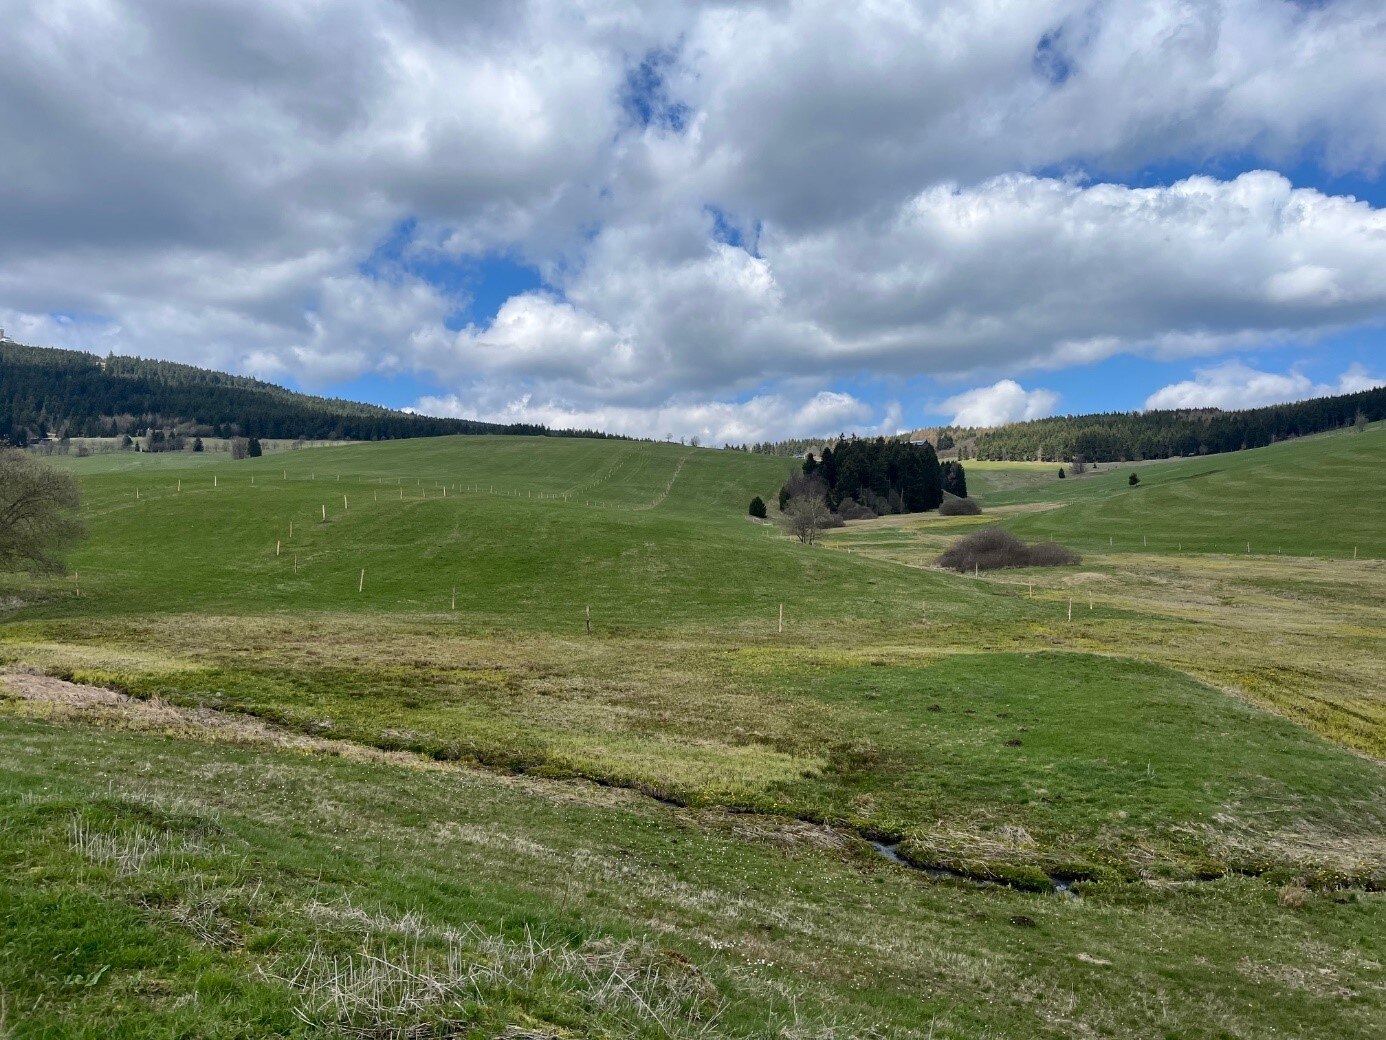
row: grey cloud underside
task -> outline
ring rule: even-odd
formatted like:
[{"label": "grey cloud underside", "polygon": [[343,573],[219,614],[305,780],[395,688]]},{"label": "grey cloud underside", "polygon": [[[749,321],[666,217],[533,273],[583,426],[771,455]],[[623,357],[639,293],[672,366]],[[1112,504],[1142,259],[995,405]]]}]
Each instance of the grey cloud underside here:
[{"label": "grey cloud underside", "polygon": [[[704,421],[726,430],[849,416],[861,403],[814,395],[838,374],[1011,373],[1134,351],[1196,354],[1376,320],[1386,311],[1386,227],[1370,206],[1294,188],[1275,174],[1189,181],[1141,192],[1108,183],[1147,163],[1294,162],[1376,176],[1386,155],[1386,10],[1365,0],[1306,5],[1275,1],[936,3],[455,3],[366,0],[280,4],[0,0],[8,38],[0,88],[0,324],[36,341],[178,358],[321,384],[374,371],[426,372],[446,386],[440,407],[655,422]],[[493,321],[455,333],[445,323],[466,300],[384,261],[362,264],[408,220],[407,254],[446,261],[500,251],[538,266],[549,287],[508,301]],[[740,394],[761,402],[726,414],[712,404]],[[633,102],[633,72],[658,78]]]}]

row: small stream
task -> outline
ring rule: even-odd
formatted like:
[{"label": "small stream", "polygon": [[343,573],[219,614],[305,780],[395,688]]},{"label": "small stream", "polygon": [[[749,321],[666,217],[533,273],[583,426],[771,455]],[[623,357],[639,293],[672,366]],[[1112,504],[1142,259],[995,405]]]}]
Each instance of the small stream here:
[{"label": "small stream", "polygon": [[[939,867],[920,867],[908,861],[899,852],[900,842],[889,843],[870,839],[870,844],[877,853],[890,862],[927,876],[935,880],[957,880],[984,887],[989,886],[1006,887],[1003,882],[980,879],[961,872]],[[1074,888],[1072,880],[1054,879],[1051,892],[1063,898],[1076,901],[1082,898]]]}]

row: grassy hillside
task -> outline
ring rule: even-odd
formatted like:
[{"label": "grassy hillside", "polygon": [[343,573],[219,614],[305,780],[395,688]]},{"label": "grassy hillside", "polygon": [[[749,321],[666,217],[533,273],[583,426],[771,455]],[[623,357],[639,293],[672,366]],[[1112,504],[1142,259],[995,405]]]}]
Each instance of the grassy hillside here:
[{"label": "grassy hillside", "polygon": [[1238,875],[1187,886],[1086,887],[1081,899],[929,880],[821,829],[669,808],[604,789],[207,739],[164,714],[141,731],[129,715],[118,732],[81,717],[57,721],[0,719],[0,817],[11,840],[0,846],[0,869],[24,882],[0,888],[0,972],[14,1037],[246,1037],[403,1036],[423,1022],[443,1022],[432,1036],[671,1038],[1063,1037],[1094,1030],[1110,1036],[1336,1037],[1372,1035],[1383,1013],[1373,966],[1383,954],[1381,899],[1350,891],[1278,901],[1274,887]]},{"label": "grassy hillside", "polygon": [[1386,420],[1386,388],[1379,387],[1354,393],[1231,411],[1216,408],[1142,411],[1052,417],[1008,424],[991,430],[950,430],[955,440],[968,443],[970,453],[985,459],[1004,460],[1046,459],[1069,460],[1081,456],[1091,461],[1116,462],[1128,459],[1153,459],[1231,452],[1270,445],[1278,441],[1349,428],[1357,422]]},{"label": "grassy hillside", "polygon": [[[1210,459],[1145,465],[1136,495],[1119,472],[1060,482],[1039,471],[978,468],[995,512],[981,518],[893,517],[851,526],[812,548],[744,517],[749,498],[778,488],[786,460],[667,445],[533,438],[460,437],[322,448],[239,462],[188,455],[65,459],[83,483],[91,540],[75,555],[76,579],[3,579],[0,703],[0,870],[20,882],[0,890],[0,991],[14,1036],[61,1036],[874,1037],[1369,1035],[1386,1017],[1378,975],[1386,881],[1386,567],[1377,562],[1105,548],[1106,524],[1159,515],[1164,531],[1217,533],[1248,511],[1288,544],[1309,543],[1323,526],[1303,500],[1326,478],[1355,486],[1334,526],[1372,546],[1380,430]],[[1056,524],[1089,554],[1081,568],[962,577],[927,568],[942,543],[977,523]],[[1215,515],[1189,486],[1220,488]]]},{"label": "grassy hillside", "polygon": [[663,445],[571,439],[460,437],[318,449],[237,462],[180,454],[69,460],[83,478],[92,539],[72,560],[85,601],[49,603],[44,610],[84,615],[107,612],[390,611],[450,612],[454,586],[458,613],[508,626],[574,628],[589,604],[600,629],[774,620],[780,601],[799,619],[915,616],[911,587],[928,586],[937,599],[973,594],[939,578],[922,579],[891,568],[809,553],[744,515],[752,494],[770,495],[784,477],[785,463],[757,456]]},{"label": "grassy hillside", "polygon": [[[1063,508],[1006,521],[1008,526],[1027,537],[1054,537],[1082,548],[1113,547],[1159,551],[1244,552],[1249,541],[1252,553],[1336,556],[1386,557],[1386,480],[1386,424],[1379,423],[1362,432],[1342,431],[1241,452],[1141,466],[1103,466],[1099,473],[1004,491],[986,499],[995,504],[1042,500],[1063,503]],[[1127,483],[1131,472],[1138,475],[1141,483],[1133,488]]]}]

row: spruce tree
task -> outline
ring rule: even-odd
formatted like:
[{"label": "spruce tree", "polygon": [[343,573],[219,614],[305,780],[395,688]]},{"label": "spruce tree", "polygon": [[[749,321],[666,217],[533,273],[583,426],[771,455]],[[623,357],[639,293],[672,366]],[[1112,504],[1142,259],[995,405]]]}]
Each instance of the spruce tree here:
[{"label": "spruce tree", "polygon": [[941,464],[942,470],[943,490],[947,493],[960,499],[969,497],[967,487],[965,472],[961,462],[957,461],[949,461]]}]

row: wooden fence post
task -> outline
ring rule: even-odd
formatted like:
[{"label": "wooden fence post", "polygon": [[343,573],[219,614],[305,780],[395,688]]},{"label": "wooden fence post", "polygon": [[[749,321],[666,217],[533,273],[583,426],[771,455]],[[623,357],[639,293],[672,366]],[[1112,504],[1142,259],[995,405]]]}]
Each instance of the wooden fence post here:
[{"label": "wooden fence post", "polygon": [[585,608],[585,623],[586,631],[589,635],[591,632],[591,609],[589,604]]},{"label": "wooden fence post", "polygon": [[358,593],[362,592],[364,587],[364,580],[365,570],[363,567],[360,572],[360,576],[358,582]]}]

